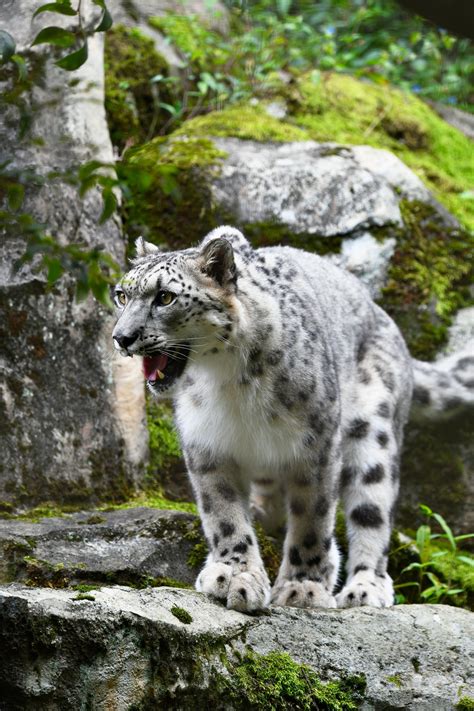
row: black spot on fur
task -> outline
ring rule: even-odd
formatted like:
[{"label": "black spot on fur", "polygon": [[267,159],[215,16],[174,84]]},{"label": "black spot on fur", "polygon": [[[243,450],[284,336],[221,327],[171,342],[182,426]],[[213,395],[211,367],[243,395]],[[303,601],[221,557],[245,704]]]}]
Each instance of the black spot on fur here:
[{"label": "black spot on fur", "polygon": [[362,571],[366,571],[369,569],[367,565],[363,564],[358,564],[354,569],[354,575]]},{"label": "black spot on fur", "polygon": [[302,564],[302,560],[298,549],[295,545],[290,548],[289,555],[289,560],[292,565],[297,566],[301,565]]},{"label": "black spot on fur", "polygon": [[390,406],[388,402],[383,402],[381,403],[380,403],[377,409],[377,415],[384,418],[389,418],[390,416]]},{"label": "black spot on fur", "polygon": [[351,467],[347,466],[342,468],[340,479],[340,483],[342,488],[347,487],[351,482],[355,480],[357,473],[355,469]]},{"label": "black spot on fur", "polygon": [[427,407],[430,403],[430,394],[426,388],[419,386],[415,386],[413,393],[413,401],[421,405],[426,405]]},{"label": "black spot on fur", "polygon": [[454,370],[463,370],[470,366],[474,366],[474,357],[470,356],[468,356],[460,359],[456,365]]},{"label": "black spot on fur", "polygon": [[332,543],[332,537],[328,537],[324,539],[323,544],[323,548],[325,551],[329,551],[331,547]]},{"label": "black spot on fur", "polygon": [[253,545],[253,542],[251,537],[248,533],[245,537],[245,539],[247,543],[249,546]]},{"label": "black spot on fur", "polygon": [[369,422],[360,418],[355,418],[350,424],[348,431],[348,437],[360,439],[366,437],[368,433],[370,426]]},{"label": "black spot on fur", "polygon": [[296,516],[300,516],[304,514],[306,510],[306,506],[304,502],[298,499],[295,499],[290,501],[290,510],[292,514]]},{"label": "black spot on fur", "polygon": [[244,588],[240,588],[239,591],[239,593],[245,601],[247,598],[247,593],[245,589]]},{"label": "black spot on fur", "polygon": [[353,522],[359,526],[365,528],[378,528],[383,525],[384,521],[379,506],[370,503],[366,503],[358,506],[353,509],[350,515]]},{"label": "black spot on fur", "polygon": [[219,522],[219,527],[223,536],[228,537],[234,534],[235,530],[235,528],[234,524],[224,521]]},{"label": "black spot on fur", "polygon": [[385,471],[383,465],[379,463],[373,466],[364,474],[363,479],[363,484],[373,484],[378,483],[382,481],[385,475]]},{"label": "black spot on fur", "polygon": [[321,557],[317,555],[308,560],[307,562],[308,566],[317,566],[319,565],[321,561]]},{"label": "black spot on fur", "polygon": [[248,547],[247,543],[243,542],[240,542],[233,547],[233,552],[242,553],[248,552],[247,551]]},{"label": "black spot on fur", "polygon": [[326,497],[322,497],[317,500],[314,510],[316,516],[323,517],[328,513],[329,507],[329,503],[327,498]]},{"label": "black spot on fur", "polygon": [[220,540],[218,535],[216,534],[214,534],[213,537],[213,544],[216,549],[218,545],[219,544],[219,540]]},{"label": "black spot on fur", "polygon": [[379,444],[382,448],[386,448],[389,440],[388,434],[385,432],[381,431],[377,433],[376,437]]},{"label": "black spot on fur", "polygon": [[227,556],[229,552],[228,548],[225,548],[220,552],[220,556],[223,557]]},{"label": "black spot on fur", "polygon": [[218,492],[226,501],[230,502],[234,502],[237,498],[236,492],[232,486],[227,482],[225,481],[218,481],[216,487]]},{"label": "black spot on fur", "polygon": [[309,532],[303,539],[302,544],[304,548],[309,549],[313,547],[317,544],[318,539],[315,533],[313,532]]},{"label": "black spot on fur", "polygon": [[366,385],[370,384],[371,380],[371,377],[369,372],[364,368],[359,368],[359,380],[362,384]]},{"label": "black spot on fur", "polygon": [[210,496],[208,494],[204,493],[201,498],[202,498],[202,506],[204,513],[210,513],[212,509],[212,504]]}]

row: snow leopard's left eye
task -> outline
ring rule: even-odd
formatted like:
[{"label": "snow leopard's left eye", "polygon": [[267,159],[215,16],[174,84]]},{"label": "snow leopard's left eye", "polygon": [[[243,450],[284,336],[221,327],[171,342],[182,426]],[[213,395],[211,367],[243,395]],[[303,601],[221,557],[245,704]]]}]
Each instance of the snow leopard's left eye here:
[{"label": "snow leopard's left eye", "polygon": [[175,300],[176,296],[174,293],[167,291],[159,291],[156,298],[156,303],[161,306],[166,306],[171,304]]},{"label": "snow leopard's left eye", "polygon": [[127,299],[126,294],[122,291],[117,291],[115,294],[115,302],[118,308],[122,308],[126,305],[127,301]]}]

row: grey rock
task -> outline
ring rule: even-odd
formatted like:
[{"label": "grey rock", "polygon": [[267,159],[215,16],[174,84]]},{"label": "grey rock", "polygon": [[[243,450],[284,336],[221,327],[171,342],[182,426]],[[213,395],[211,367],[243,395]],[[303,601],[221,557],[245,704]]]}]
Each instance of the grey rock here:
[{"label": "grey rock", "polygon": [[474,307],[468,307],[459,310],[454,319],[452,324],[449,329],[449,334],[448,343],[445,350],[446,354],[452,354],[464,350],[469,351],[471,355],[474,353]]},{"label": "grey rock", "polygon": [[[147,434],[144,424],[144,401],[143,380],[136,363],[118,364],[111,346],[112,316],[89,297],[84,303],[75,302],[73,281],[66,275],[50,290],[43,275],[27,265],[15,271],[15,263],[25,250],[25,240],[14,231],[6,231],[0,242],[0,327],[2,339],[0,409],[2,461],[0,467],[0,499],[17,503],[43,501],[47,499],[85,501],[128,492],[141,482],[147,455]],[[75,86],[68,86],[69,75],[54,65],[43,46],[32,51],[36,62],[43,65],[43,78],[28,97],[34,107],[32,131],[21,140],[15,130],[16,108],[3,105],[0,120],[0,161],[11,160],[10,169],[23,170],[33,168],[40,177],[52,171],[67,171],[92,158],[107,162],[113,160],[103,104],[103,38],[95,34],[89,41],[89,61],[74,74]],[[27,188],[23,211],[31,214],[63,245],[78,242],[88,248],[105,248],[119,263],[124,261],[124,241],[118,217],[98,225],[103,203],[98,189],[90,190],[82,200],[74,187],[59,179]],[[0,25],[15,37],[21,50],[49,20],[44,13],[31,21],[38,3],[33,0],[8,1],[0,5]],[[32,135],[42,137],[43,143],[30,141]],[[57,24],[67,24],[71,18],[59,18]],[[86,4],[87,13],[94,11],[92,4]]]},{"label": "grey rock", "polygon": [[343,240],[340,254],[334,255],[328,255],[326,258],[341,267],[346,269],[357,276],[368,288],[372,296],[375,300],[380,297],[382,287],[385,285],[388,266],[395,249],[396,242],[395,238],[389,238],[383,241],[376,240],[368,231],[356,237]]},{"label": "grey rock", "polygon": [[197,517],[192,514],[175,511],[164,511],[142,507],[130,509],[107,511],[82,512],[58,518],[46,518],[37,523],[18,520],[0,520],[0,580],[4,582],[33,579],[44,584],[50,579],[70,584],[81,582],[115,582],[140,583],[145,579],[168,578],[184,584],[193,584],[197,571],[188,565],[188,557],[196,542],[200,540]]},{"label": "grey rock", "polygon": [[426,102],[448,123],[460,131],[470,139],[474,140],[474,118],[473,114],[464,111],[452,106],[448,106],[439,102],[431,101]]},{"label": "grey rock", "polygon": [[[210,704],[217,709],[239,708],[239,686],[231,668],[239,663],[236,653],[249,649],[258,654],[286,651],[297,663],[308,664],[324,682],[363,674],[367,684],[361,708],[368,711],[382,708],[444,711],[454,709],[460,697],[474,695],[472,664],[474,652],[474,618],[471,612],[445,606],[401,606],[390,609],[302,610],[273,607],[269,616],[253,618],[225,609],[199,593],[165,588],[138,590],[115,586],[92,591],[90,599],[80,600],[73,590],[33,589],[16,584],[0,587],[0,688],[2,701],[7,711],[73,708],[165,708],[174,709],[207,708]],[[237,695],[231,700],[219,680],[233,683]],[[190,616],[187,624],[173,614],[173,607],[186,611]]]},{"label": "grey rock", "polygon": [[[417,176],[401,161],[388,151],[365,146],[343,146],[332,143],[320,144],[313,141],[282,143],[267,143],[231,138],[213,138],[216,145],[227,154],[217,177],[211,183],[213,198],[219,210],[231,216],[241,225],[268,222],[288,228],[293,233],[327,237],[356,233],[374,227],[403,226],[399,205],[400,199],[420,200],[436,208],[441,223],[452,226],[458,225],[456,221],[433,197]],[[267,107],[267,111],[283,111],[285,107],[278,105]]]},{"label": "grey rock", "polygon": [[228,153],[219,175],[213,182],[212,189],[215,202],[224,211],[233,215],[240,224],[271,222],[288,228],[294,233],[316,234],[327,237],[349,233],[373,226],[401,225],[402,221],[398,205],[399,199],[389,182],[382,176],[371,172],[361,165],[351,148],[307,141],[278,144],[268,144],[229,138],[216,140],[218,148]]}]

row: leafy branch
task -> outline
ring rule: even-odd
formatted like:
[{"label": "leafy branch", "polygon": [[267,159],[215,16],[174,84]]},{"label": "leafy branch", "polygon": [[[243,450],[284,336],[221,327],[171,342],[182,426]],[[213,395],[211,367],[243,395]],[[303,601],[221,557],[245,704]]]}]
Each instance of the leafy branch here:
[{"label": "leafy branch", "polygon": [[[4,208],[0,210],[0,225],[6,233],[14,233],[26,236],[26,250],[16,266],[34,261],[33,271],[45,271],[48,284],[53,285],[66,272],[75,279],[77,299],[82,300],[91,291],[95,298],[105,304],[110,305],[109,286],[118,276],[119,268],[115,260],[100,247],[89,249],[77,244],[60,245],[48,231],[47,226],[38,223],[30,213],[21,211],[27,188],[37,188],[52,180],[61,179],[76,186],[81,198],[93,187],[98,187],[102,193],[103,207],[99,220],[100,225],[111,217],[117,207],[117,192],[119,184],[114,166],[91,161],[68,173],[51,172],[44,176],[38,175],[33,169],[15,169],[12,161],[6,160],[0,166],[0,194],[3,198]],[[100,19],[94,21],[90,27],[85,27],[80,0],[74,8],[70,0],[59,0],[42,5],[33,13],[33,18],[43,13],[54,13],[76,19],[74,27],[67,28],[51,25],[41,29],[31,43],[31,47],[45,44],[54,49],[65,50],[74,50],[55,60],[55,65],[68,72],[75,71],[88,60],[88,38],[94,33],[107,31],[112,25],[112,19],[104,0],[91,0],[101,10]],[[18,130],[20,139],[25,136],[31,125],[31,113],[28,109],[28,101],[24,98],[41,79],[29,52],[17,53],[15,40],[8,32],[0,29],[0,64],[3,68],[3,78],[7,78],[7,90],[3,93],[2,104],[19,108]]]}]

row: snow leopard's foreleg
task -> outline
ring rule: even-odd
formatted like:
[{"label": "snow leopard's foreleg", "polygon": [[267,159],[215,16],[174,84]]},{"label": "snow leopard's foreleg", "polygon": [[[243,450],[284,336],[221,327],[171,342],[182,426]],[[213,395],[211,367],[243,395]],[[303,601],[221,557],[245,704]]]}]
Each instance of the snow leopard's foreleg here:
[{"label": "snow leopard's foreleg", "polygon": [[333,590],[337,580],[339,565],[339,553],[334,537],[334,528],[337,499],[337,484],[341,463],[341,441],[340,434],[337,430],[331,434],[321,437],[320,443],[311,442],[312,455],[304,459],[287,477],[287,533],[285,538],[283,559],[277,579],[273,587],[272,600],[274,604],[298,607],[336,607],[336,601],[333,595]]},{"label": "snow leopard's foreleg", "polygon": [[196,589],[226,601],[227,607],[246,612],[262,609],[268,605],[270,597],[270,583],[261,558],[255,533],[251,525],[249,509],[249,484],[234,461],[215,460],[208,452],[188,448],[185,453],[190,479],[195,491],[204,532],[209,548],[207,560],[196,581]]}]

